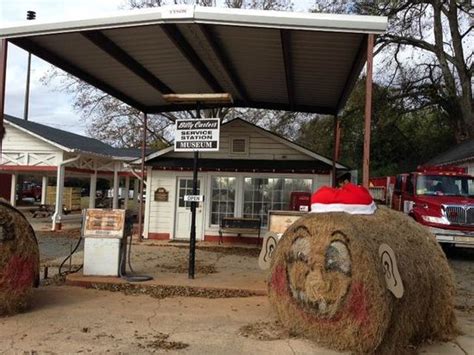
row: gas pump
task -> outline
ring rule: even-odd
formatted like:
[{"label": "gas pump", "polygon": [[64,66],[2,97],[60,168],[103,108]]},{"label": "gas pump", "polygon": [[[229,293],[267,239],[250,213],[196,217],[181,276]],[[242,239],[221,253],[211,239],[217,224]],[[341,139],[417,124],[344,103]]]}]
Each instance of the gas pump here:
[{"label": "gas pump", "polygon": [[124,267],[126,266],[120,261],[125,257],[126,237],[127,239],[126,226],[126,215],[125,210],[115,209],[87,209],[84,214],[83,226],[84,248],[84,267],[83,274],[87,276],[118,276],[125,273]]}]

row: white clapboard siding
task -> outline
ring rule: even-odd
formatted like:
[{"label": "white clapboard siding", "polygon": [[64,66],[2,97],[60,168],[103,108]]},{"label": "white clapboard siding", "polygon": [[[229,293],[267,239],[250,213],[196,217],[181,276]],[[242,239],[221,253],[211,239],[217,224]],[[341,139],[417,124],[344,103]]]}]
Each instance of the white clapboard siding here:
[{"label": "white clapboard siding", "polygon": [[57,147],[18,129],[14,127],[7,123],[5,126],[6,133],[2,142],[2,150],[6,152],[9,151],[42,151],[40,152],[49,151],[60,151]]},{"label": "white clapboard siding", "polygon": [[[263,160],[313,160],[315,159],[281,142],[277,137],[273,138],[265,134],[259,129],[243,122],[239,120],[235,120],[221,127],[220,142],[220,147],[219,152],[201,152],[200,157],[204,159],[240,159]],[[248,155],[242,154],[231,154],[230,149],[230,143],[232,138],[248,138],[249,148]],[[171,152],[165,155],[171,157],[191,158],[193,153],[177,153]]]},{"label": "white clapboard siding", "polygon": [[[147,186],[147,190],[149,187],[151,190],[150,212],[149,231],[151,233],[172,233],[174,220],[176,189],[176,175],[173,173],[153,171],[151,182],[151,186]],[[160,187],[165,188],[169,193],[167,202],[154,201],[154,191]]]},{"label": "white clapboard siding", "polygon": [[467,168],[467,173],[470,175],[474,175],[474,161],[468,161],[461,164],[460,165],[460,166]]}]

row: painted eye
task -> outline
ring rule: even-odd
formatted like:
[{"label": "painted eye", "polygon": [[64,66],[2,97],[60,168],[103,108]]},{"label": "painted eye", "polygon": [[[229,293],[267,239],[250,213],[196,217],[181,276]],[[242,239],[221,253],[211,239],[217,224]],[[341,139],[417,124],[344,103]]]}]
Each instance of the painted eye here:
[{"label": "painted eye", "polygon": [[326,270],[331,271],[338,271],[350,276],[351,270],[351,263],[350,254],[346,244],[341,241],[333,241],[326,250],[325,259],[325,266]]},{"label": "painted eye", "polygon": [[301,251],[300,250],[297,254],[297,260],[305,262],[307,261],[307,256]]},{"label": "painted eye", "polygon": [[307,238],[301,237],[302,238],[297,238],[293,243],[293,244],[291,248],[291,255],[292,260],[306,262],[308,261],[308,254],[310,251],[310,246],[309,242]]}]

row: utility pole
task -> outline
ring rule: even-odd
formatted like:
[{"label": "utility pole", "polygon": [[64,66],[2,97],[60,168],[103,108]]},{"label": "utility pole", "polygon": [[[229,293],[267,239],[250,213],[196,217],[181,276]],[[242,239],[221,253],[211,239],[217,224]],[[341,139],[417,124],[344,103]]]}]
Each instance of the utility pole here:
[{"label": "utility pole", "polygon": [[[28,121],[29,109],[29,99],[30,83],[31,61],[31,52],[28,52],[27,76],[26,81],[25,97],[24,108],[24,120]],[[27,14],[27,20],[35,20],[36,18],[36,12],[28,9]]]}]

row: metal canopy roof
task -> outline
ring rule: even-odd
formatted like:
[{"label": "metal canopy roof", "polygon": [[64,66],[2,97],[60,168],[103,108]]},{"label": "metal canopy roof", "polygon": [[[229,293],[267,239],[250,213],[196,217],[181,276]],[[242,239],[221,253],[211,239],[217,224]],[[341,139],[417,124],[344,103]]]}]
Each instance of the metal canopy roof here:
[{"label": "metal canopy roof", "polygon": [[193,108],[187,104],[169,104],[164,101],[161,94],[227,92],[234,98],[232,106],[287,110],[328,114],[336,114],[344,105],[365,62],[367,33],[381,34],[387,26],[387,19],[383,17],[244,10],[189,6],[172,6],[121,13],[102,18],[52,23],[30,22],[26,25],[16,26],[0,29],[0,36],[45,60],[146,113],[183,110]]}]

